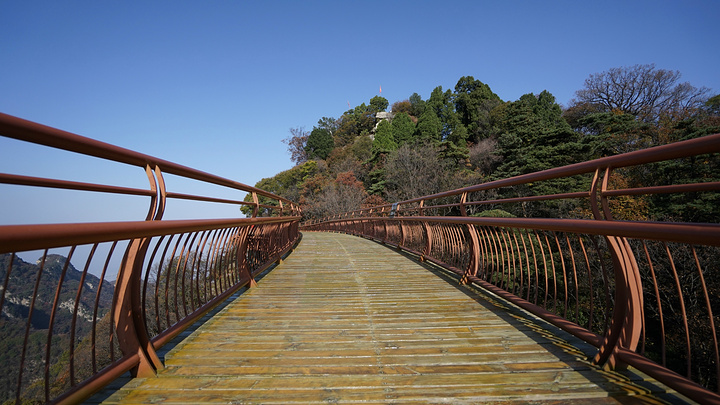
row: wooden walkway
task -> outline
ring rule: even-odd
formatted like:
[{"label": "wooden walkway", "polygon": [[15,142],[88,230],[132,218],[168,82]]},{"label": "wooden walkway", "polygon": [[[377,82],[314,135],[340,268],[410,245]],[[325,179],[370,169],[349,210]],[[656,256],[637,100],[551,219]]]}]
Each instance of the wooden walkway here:
[{"label": "wooden walkway", "polygon": [[585,361],[588,347],[526,313],[490,295],[443,278],[441,272],[422,265],[392,249],[364,239],[339,234],[307,233],[296,250],[252,289],[232,301],[165,356],[166,367],[157,378],[133,380],[104,399],[106,403],[155,403],[178,404],[226,403],[452,403],[505,402],[547,404],[578,403],[664,403],[662,399],[676,402],[676,397],[637,372],[616,373],[603,371]]}]

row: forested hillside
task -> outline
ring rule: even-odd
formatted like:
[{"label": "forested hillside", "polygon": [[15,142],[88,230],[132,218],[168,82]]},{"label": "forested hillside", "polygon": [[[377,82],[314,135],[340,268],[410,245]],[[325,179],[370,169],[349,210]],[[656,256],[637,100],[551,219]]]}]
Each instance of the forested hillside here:
[{"label": "forested hillside", "polygon": [[[720,132],[720,95],[712,95],[709,89],[682,82],[680,72],[659,69],[652,65],[635,65],[590,75],[567,107],[560,106],[551,92],[529,93],[514,101],[504,101],[486,84],[470,76],[461,77],[453,89],[434,88],[426,101],[416,93],[392,103],[380,96],[347,111],[339,118],[322,117],[312,129],[292,128],[286,142],[295,167],[259,182],[255,186],[299,202],[307,220],[363,207],[399,201],[465,186]],[[707,193],[700,197],[689,195],[681,199],[665,200],[661,197],[630,202],[624,209],[627,219],[669,218],[715,222],[717,195]],[[628,184],[665,184],[690,177],[700,181],[718,180],[720,169],[717,156],[687,170],[687,162],[661,166],[650,172],[624,172],[620,179]],[[515,194],[551,193],[587,189],[587,185],[565,182],[537,185],[540,189],[514,190]],[[517,211],[511,215],[532,216],[541,213]],[[558,216],[581,215],[576,212],[553,212]]]},{"label": "forested hillside", "polygon": [[[46,368],[45,362],[49,330],[52,326],[51,359],[47,372],[56,394],[67,388],[69,354],[67,350],[69,341],[74,338],[76,375],[84,379],[93,374],[90,358],[90,335],[93,324],[93,316],[97,316],[105,331],[109,330],[109,319],[108,314],[112,301],[114,286],[106,281],[101,282],[99,278],[89,273],[84,274],[69,263],[63,273],[67,258],[59,255],[48,254],[43,263],[28,263],[13,255],[4,254],[0,256],[0,279],[6,280],[9,267],[11,270],[9,280],[5,282],[9,289],[3,293],[2,310],[0,317],[0,363],[6,367],[0,377],[0,402],[10,401],[14,403],[20,363],[23,357],[23,398],[43,398],[42,383]],[[59,294],[55,316],[51,324],[51,319],[55,297],[61,277],[63,281]],[[107,351],[108,341],[98,342],[96,349],[101,347]],[[32,315],[30,325],[26,321],[32,309]],[[24,351],[23,344],[27,337],[28,344]],[[92,313],[97,301],[97,314]],[[77,317],[72,316],[77,305]],[[77,294],[82,283],[81,294]],[[38,294],[33,301],[34,291]]]}]

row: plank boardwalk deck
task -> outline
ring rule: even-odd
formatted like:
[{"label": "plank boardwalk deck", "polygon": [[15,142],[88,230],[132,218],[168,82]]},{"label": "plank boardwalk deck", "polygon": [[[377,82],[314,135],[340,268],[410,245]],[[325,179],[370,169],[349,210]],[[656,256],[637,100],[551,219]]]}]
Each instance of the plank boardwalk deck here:
[{"label": "plank boardwalk deck", "polygon": [[489,294],[460,284],[388,247],[358,237],[325,233],[306,233],[296,250],[259,282],[259,286],[240,295],[166,354],[166,368],[155,378],[133,380],[103,398],[105,403],[155,403],[178,404],[227,403],[510,403],[561,404],[565,403],[634,404],[681,402],[681,398],[637,371],[606,372],[587,362],[588,347],[551,326]]}]

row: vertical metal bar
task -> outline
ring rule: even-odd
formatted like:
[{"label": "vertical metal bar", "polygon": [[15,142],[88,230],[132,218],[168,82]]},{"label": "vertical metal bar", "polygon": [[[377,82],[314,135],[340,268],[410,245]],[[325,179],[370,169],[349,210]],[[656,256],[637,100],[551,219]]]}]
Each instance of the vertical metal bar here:
[{"label": "vertical metal bar", "polygon": [[[421,256],[421,261],[424,261],[426,256],[429,255],[432,249],[432,240],[433,234],[431,230],[430,225],[425,222],[422,222],[422,225],[425,231],[426,243]],[[422,203],[425,201],[421,201],[421,205],[422,207]]]},{"label": "vertical metal bar", "polygon": [[[226,259],[227,251],[226,253],[227,240],[231,232],[230,228],[225,228],[218,246],[217,255],[218,261],[215,263],[218,263],[219,278],[221,282],[221,291],[225,291],[230,285],[227,273],[227,263],[226,265],[227,257]],[[258,229],[262,234],[262,228],[255,228]]]},{"label": "vertical metal bar", "polygon": [[180,316],[180,305],[178,297],[178,285],[180,277],[180,268],[184,259],[187,250],[187,246],[189,241],[192,235],[188,233],[189,234],[183,235],[184,239],[180,252],[177,258],[173,255],[173,261],[172,265],[174,268],[174,282],[172,290],[173,294],[173,308],[175,316],[175,323],[179,322],[182,318]]},{"label": "vertical metal bar", "polygon": [[482,278],[487,280],[487,276],[490,259],[491,252],[490,251],[490,243],[488,234],[485,227],[481,226],[478,226],[480,232],[481,248],[482,252],[481,253],[482,261],[480,267],[482,270]]},{"label": "vertical metal bar", "polygon": [[715,328],[714,319],[711,303],[702,269],[697,256],[697,253],[694,246],[690,246],[699,276],[708,313],[710,328],[713,338],[714,358],[716,369],[715,371],[717,391],[720,392],[720,356],[718,344],[717,332]]},{"label": "vertical metal bar", "polygon": [[594,293],[592,272],[591,269],[587,252],[582,239],[582,235],[578,235],[578,239],[580,243],[583,253],[586,265],[587,272],[588,278],[588,290],[590,299],[589,306],[589,317],[587,329],[592,331],[593,322],[594,314]]},{"label": "vertical metal bar", "polygon": [[[186,296],[187,296],[186,286],[187,272],[187,267],[191,254],[193,257],[193,262],[195,251],[193,246],[198,235],[198,232],[192,232],[192,239],[188,238],[189,242],[187,245],[188,249],[186,255],[184,255],[182,270],[181,281],[181,289],[182,305],[184,313],[183,318],[187,317],[191,311],[188,311]],[[192,289],[192,281],[190,287]]]},{"label": "vertical metal bar", "polygon": [[661,358],[663,367],[667,366],[666,365],[666,349],[665,330],[664,319],[661,300],[659,290],[658,284],[655,273],[653,263],[648,250],[645,240],[642,241],[643,246],[648,262],[651,275],[653,282],[654,291],[657,305],[661,330],[660,339],[661,337]]},{"label": "vertical metal bar", "polygon": [[180,234],[174,246],[167,266],[166,267],[166,279],[164,295],[165,301],[165,306],[166,328],[168,328],[175,323],[170,321],[170,307],[171,305],[169,297],[170,292],[171,278],[173,263],[175,260],[177,249],[185,234]]},{"label": "vertical metal bar", "polygon": [[44,387],[45,403],[49,402],[50,398],[49,394],[50,388],[50,371],[52,342],[54,323],[60,298],[60,295],[69,264],[76,248],[76,246],[72,246],[63,266],[58,281],[52,307],[48,328],[45,355],[44,380]]},{"label": "vertical metal bar", "polygon": [[[577,269],[573,249],[569,237],[566,232],[566,241],[570,255],[572,265],[575,297],[575,322],[579,324],[580,320],[579,313],[579,303],[580,299],[579,290],[579,283]],[[566,296],[567,294],[567,286],[566,288]]]},{"label": "vertical metal bar", "polygon": [[30,331],[32,318],[38,293],[41,278],[48,252],[45,248],[36,276],[36,279],[30,306],[28,310],[28,315],[23,343],[23,348],[21,352],[20,362],[20,366],[18,370],[18,379],[16,393],[16,404],[20,404],[21,400],[22,382],[23,371],[25,367],[25,359]]},{"label": "vertical metal bar", "polygon": [[495,257],[494,256],[495,267],[494,276],[493,274],[495,286],[496,285],[502,288],[502,274],[504,274],[505,265],[504,262],[504,255],[502,249],[502,245],[499,239],[498,234],[498,230],[496,227],[490,228],[492,237]]},{"label": "vertical metal bar", "polygon": [[[515,252],[513,246],[512,239],[510,233],[510,229],[505,228],[503,234],[503,239],[506,244],[506,250],[508,257],[508,282],[512,284],[507,286],[509,287],[511,293],[515,294],[516,282],[516,274],[517,272],[516,267],[516,263]],[[511,269],[512,271],[512,275],[510,275]]]},{"label": "vertical metal bar", "polygon": [[[112,256],[117,245],[117,241],[113,241],[110,248],[100,275],[99,285],[96,294],[93,312],[91,336],[91,351],[93,374],[97,374],[96,341],[96,330],[98,315],[99,302],[104,282],[104,278]],[[112,346],[110,346],[111,353],[113,350]],[[112,329],[112,322],[108,322],[111,326]]]},{"label": "vertical metal bar", "polygon": [[[195,268],[196,278],[196,288],[195,290],[197,299],[198,307],[203,305],[207,302],[205,294],[201,299],[201,288],[200,286],[201,270],[203,259],[203,254],[207,241],[209,237],[210,231],[206,230],[202,232],[201,241],[198,247],[197,256],[195,256],[199,258],[197,261],[197,265]],[[203,286],[206,286],[206,280],[205,273],[203,270],[202,275],[202,282]]]},{"label": "vertical metal bar", "polygon": [[[163,252],[158,263],[158,269],[156,275],[154,301],[156,322],[158,333],[161,333],[164,329],[161,324],[161,314],[159,305],[160,287],[162,283],[163,263],[165,263],[165,259],[170,245],[176,234],[171,234],[163,249]],[[165,300],[166,314],[167,312],[167,293],[169,282],[169,276],[166,275],[165,289]],[[166,269],[166,274],[170,271],[172,259],[169,259],[169,263]],[[166,327],[170,326],[168,318],[167,320]]]},{"label": "vertical metal bar", "polygon": [[[568,285],[567,274],[564,257],[560,243],[556,233],[553,230],[553,235],[555,239],[556,245],[557,247],[563,273],[564,297],[564,302],[563,317],[567,319],[568,303]],[[557,282],[555,284],[557,287]]]},{"label": "vertical metal bar", "polygon": [[[528,238],[531,248],[533,256],[535,283],[534,287],[535,291],[533,303],[537,305],[538,301],[539,285],[539,269],[537,261],[537,257],[532,236],[529,235]],[[536,237],[539,242],[539,238],[537,235],[536,231],[533,231]],[[528,232],[529,234],[529,229]]]},{"label": "vertical metal bar", "polygon": [[[525,289],[526,290],[525,299],[526,301],[530,301],[531,283],[531,272],[529,256],[527,247],[525,239],[525,234],[520,229],[519,231],[520,235],[523,246],[523,251],[525,254],[525,260],[527,276],[527,283]],[[524,231],[527,233],[527,230]]]},{"label": "vertical metal bar", "polygon": [[238,263],[239,271],[245,273],[249,281],[251,287],[257,286],[251,272],[249,264],[247,258],[248,238],[250,230],[250,227],[243,227],[238,230],[238,249],[236,254]]},{"label": "vertical metal bar", "polygon": [[[557,277],[554,259],[553,254],[547,233],[544,233],[545,239],[547,246],[551,264],[551,273],[553,281],[553,308],[552,312],[557,313]],[[554,231],[553,234],[554,236]]]},{"label": "vertical metal bar", "polygon": [[670,264],[675,283],[675,286],[677,290],[681,309],[683,324],[685,332],[686,344],[687,368],[686,375],[689,379],[691,376],[691,345],[688,322],[687,317],[684,297],[682,291],[680,280],[676,268],[673,258],[667,243],[663,242]]},{"label": "vertical metal bar", "polygon": [[204,302],[209,302],[212,298],[209,297],[214,295],[212,295],[212,277],[210,264],[211,258],[210,256],[212,252],[213,242],[217,233],[216,228],[208,232],[207,239],[208,243],[203,246],[203,252],[205,252],[205,267],[203,270],[203,298]]},{"label": "vertical metal bar", "polygon": [[496,280],[497,278],[496,273],[499,268],[498,261],[499,256],[497,242],[495,235],[495,230],[489,227],[487,231],[490,238],[491,243],[492,241],[492,248],[490,256],[491,264],[492,264],[491,269],[488,275],[488,281],[496,285]]},{"label": "vertical metal bar", "polygon": [[478,271],[479,267],[480,255],[480,251],[479,240],[477,230],[473,224],[466,224],[467,231],[470,236],[470,261],[466,270],[463,278],[461,283],[468,283],[467,277],[468,275],[473,276],[477,276]]},{"label": "vertical metal bar", "polygon": [[239,249],[240,247],[239,242],[239,234],[241,230],[241,227],[234,227],[231,232],[230,242],[228,256],[234,263],[231,267],[235,270],[230,273],[231,280],[230,285],[234,285],[238,283],[240,279],[240,257],[241,253]]},{"label": "vertical metal bar", "polygon": [[213,265],[214,269],[216,272],[216,282],[219,286],[218,294],[220,294],[225,290],[223,268],[223,257],[224,242],[225,236],[228,231],[228,228],[224,228],[220,234],[215,247],[215,251]]},{"label": "vertical metal bar", "polygon": [[543,246],[542,242],[539,237],[539,236],[536,230],[535,233],[543,260],[544,268],[544,277],[545,283],[544,292],[545,292],[544,296],[544,300],[543,307],[547,309],[547,303],[549,291],[549,282],[548,275],[547,260]]},{"label": "vertical metal bar", "polygon": [[213,233],[206,259],[207,264],[206,265],[207,268],[206,273],[209,273],[210,290],[210,294],[213,298],[219,295],[214,266],[215,258],[216,244],[218,236],[221,230],[215,229]]},{"label": "vertical metal bar", "polygon": [[[177,264],[176,271],[175,285],[174,288],[175,300],[176,316],[178,321],[185,318],[188,314],[186,303],[185,280],[185,276],[187,264],[192,251],[192,246],[197,235],[197,232],[192,232],[187,235]],[[177,298],[178,290],[178,282],[180,285],[180,299]],[[183,314],[181,318],[180,314],[181,304],[182,304]]]},{"label": "vertical metal bar", "polygon": [[596,239],[594,237],[590,237],[598,257],[601,267],[603,279],[603,284],[605,296],[604,327],[607,330],[610,326],[610,321],[611,307],[613,306],[609,288],[610,281],[608,276],[608,272],[604,261],[600,253],[601,251],[598,244]]},{"label": "vertical metal bar", "polygon": [[75,369],[74,365],[75,361],[74,356],[76,323],[78,310],[81,298],[86,276],[88,272],[90,263],[98,246],[98,243],[94,243],[92,247],[87,259],[80,279],[73,309],[70,332],[69,351],[69,362],[70,386],[74,386],[76,384],[75,377]]},{"label": "vertical metal bar", "polygon": [[[150,275],[151,268],[155,257],[161,244],[165,237],[165,235],[162,235],[157,242],[154,247],[149,260],[146,267],[145,275],[143,280],[142,295],[142,308],[147,312],[147,307],[146,303],[148,282]],[[149,317],[145,316],[145,326],[146,330],[150,330],[148,323],[148,318]],[[158,334],[160,331],[158,328]],[[158,273],[160,270],[158,268]],[[156,284],[158,284],[156,280]]]},{"label": "vertical metal bar", "polygon": [[520,275],[517,279],[519,279],[518,296],[522,296],[524,285],[523,265],[522,256],[522,252],[520,249],[519,244],[517,238],[517,234],[520,233],[520,229],[513,229],[513,238],[518,255],[518,260],[519,262],[518,267]]}]

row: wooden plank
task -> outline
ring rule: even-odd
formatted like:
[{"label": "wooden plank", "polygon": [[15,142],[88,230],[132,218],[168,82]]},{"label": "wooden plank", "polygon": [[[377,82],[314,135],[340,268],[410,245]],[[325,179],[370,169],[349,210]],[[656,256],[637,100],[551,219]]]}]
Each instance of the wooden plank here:
[{"label": "wooden plank", "polygon": [[632,370],[622,373],[604,371],[587,362],[586,345],[491,295],[452,283],[396,251],[363,239],[339,234],[306,233],[299,247],[255,287],[235,300],[166,355],[166,367],[157,377],[135,382],[107,397],[104,403],[301,403],[334,402],[392,403],[411,402],[451,403],[504,402],[564,403],[579,401],[598,403],[658,403],[658,398],[676,398],[666,388]]}]

